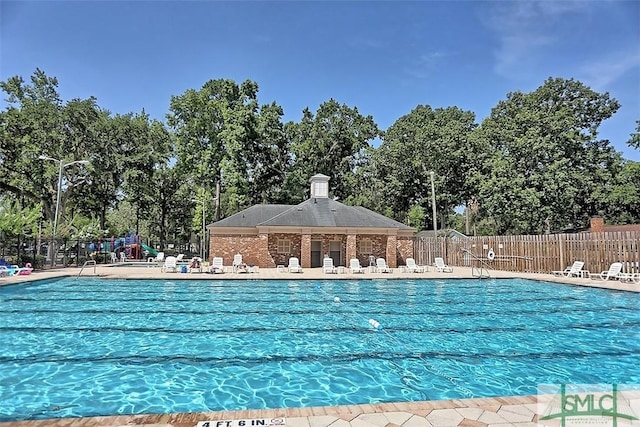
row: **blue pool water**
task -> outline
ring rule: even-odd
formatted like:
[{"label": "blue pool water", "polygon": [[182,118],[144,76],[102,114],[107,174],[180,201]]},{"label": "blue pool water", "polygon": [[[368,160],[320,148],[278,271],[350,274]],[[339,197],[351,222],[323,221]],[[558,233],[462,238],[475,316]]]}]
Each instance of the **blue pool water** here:
[{"label": "blue pool water", "polygon": [[[193,281],[72,279],[0,287],[0,421],[102,415],[180,412],[331,405],[534,394],[539,383],[640,383],[640,295],[523,280]],[[382,330],[372,328],[370,318],[380,323]]]}]

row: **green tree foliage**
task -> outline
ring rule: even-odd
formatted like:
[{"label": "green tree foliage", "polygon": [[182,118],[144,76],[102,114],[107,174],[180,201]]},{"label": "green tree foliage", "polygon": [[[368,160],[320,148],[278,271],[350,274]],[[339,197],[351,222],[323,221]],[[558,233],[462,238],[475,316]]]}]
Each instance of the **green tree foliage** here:
[{"label": "green tree foliage", "polygon": [[224,188],[225,207],[232,213],[248,205],[248,158],[256,141],[257,84],[248,80],[239,86],[231,79],[208,80],[199,91],[191,89],[179,96],[173,96],[170,105],[170,113],[167,117],[169,126],[175,131],[176,138],[177,170],[192,179],[191,185],[214,189],[217,183],[221,183]]},{"label": "green tree foliage", "polygon": [[18,202],[7,198],[2,198],[0,201],[0,235],[7,237],[11,237],[20,236],[24,234],[36,234],[39,221],[41,217],[41,205],[37,204],[30,207],[22,208]]},{"label": "green tree foliage", "polygon": [[600,213],[606,218],[609,224],[635,224],[640,223],[640,162],[627,161],[616,176],[604,189],[602,196],[602,205]]},{"label": "green tree foliage", "polygon": [[356,107],[352,108],[331,99],[319,107],[315,115],[308,108],[304,109],[301,123],[287,123],[286,131],[291,143],[291,153],[293,157],[293,165],[286,179],[286,189],[289,201],[298,202],[304,200],[310,177],[318,173],[331,177],[329,184],[333,195],[343,200],[353,193],[356,180],[355,171],[367,162],[366,154],[372,140],[381,133],[372,117],[361,115]]},{"label": "green tree foliage", "polygon": [[597,140],[599,125],[617,111],[619,104],[606,93],[600,95],[576,80],[549,79],[532,93],[513,92],[496,106],[478,130],[477,137],[484,146],[485,164],[478,181],[481,218],[489,218],[494,222],[494,234],[533,234],[582,226],[598,209],[598,189],[611,179],[621,159],[607,141]]},{"label": "green tree foliage", "polygon": [[[420,105],[408,114],[397,120],[384,134],[383,142],[375,154],[372,165],[377,177],[378,189],[386,194],[385,201],[392,209],[396,218],[401,220],[412,205],[419,205],[428,213],[432,212],[431,181],[430,171],[434,173],[437,212],[445,219],[453,209],[469,200],[473,192],[469,179],[472,170],[477,167],[475,142],[471,137],[472,132],[476,126],[474,113],[454,107],[433,109],[429,106]],[[432,220],[432,215],[426,215],[425,219]],[[429,228],[425,224],[421,224],[422,228]]]},{"label": "green tree foliage", "polygon": [[422,231],[424,226],[424,222],[426,215],[425,211],[423,207],[418,205],[410,207],[406,220],[406,224],[415,228],[419,231]]},{"label": "green tree foliage", "polygon": [[640,149],[640,120],[636,120],[636,129],[634,133],[632,133],[630,138],[628,142],[626,143],[631,147],[633,147],[637,149]]},{"label": "green tree foliage", "polygon": [[[0,88],[6,95],[6,108],[0,112],[0,189],[5,211],[35,220],[46,235],[53,230],[60,161],[64,164],[57,235],[68,237],[118,235],[134,231],[163,246],[169,241],[196,241],[201,237],[203,199],[206,224],[214,220],[215,184],[220,184],[221,218],[257,203],[297,203],[305,200],[311,175],[321,173],[330,176],[331,195],[348,204],[361,205],[421,229],[432,229],[431,174],[433,170],[439,227],[452,225],[461,230],[465,224],[454,208],[466,204],[478,233],[538,233],[583,226],[591,215],[604,215],[608,223],[640,222],[640,169],[637,162],[625,162],[606,140],[598,139],[598,126],[618,110],[618,102],[573,80],[550,79],[532,93],[512,92],[492,110],[491,115],[478,127],[473,113],[453,107],[435,109],[422,104],[396,121],[383,135],[372,118],[330,98],[313,113],[306,107],[299,122],[282,123],[283,109],[275,102],[258,106],[258,84],[249,80],[239,84],[227,79],[210,80],[201,87],[171,98],[167,126],[144,113],[113,114],[100,108],[95,98],[63,100],[58,96],[58,80],[37,69],[27,82],[17,76],[0,83]],[[30,221],[5,226],[5,235],[18,229],[33,233],[35,225]],[[640,120],[627,145],[640,148]],[[377,149],[371,145],[378,137],[383,141]],[[87,159],[90,165],[70,163]],[[43,154],[57,161],[38,159]]]}]

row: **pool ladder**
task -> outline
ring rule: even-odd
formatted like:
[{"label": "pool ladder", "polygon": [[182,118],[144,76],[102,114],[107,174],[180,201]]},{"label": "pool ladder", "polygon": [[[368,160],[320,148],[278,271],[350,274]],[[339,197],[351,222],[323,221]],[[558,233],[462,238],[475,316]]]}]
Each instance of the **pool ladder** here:
[{"label": "pool ladder", "polygon": [[489,278],[491,277],[489,272],[490,266],[486,263],[485,263],[483,259],[472,253],[469,249],[461,248],[461,251],[467,254],[471,257],[473,261],[477,261],[477,266],[472,264],[472,276],[482,279]]},{"label": "pool ladder", "polygon": [[96,270],[97,264],[95,260],[89,260],[85,261],[79,272],[77,276],[78,279],[82,273],[84,269],[87,265],[93,265],[94,267],[94,275],[96,275]]}]

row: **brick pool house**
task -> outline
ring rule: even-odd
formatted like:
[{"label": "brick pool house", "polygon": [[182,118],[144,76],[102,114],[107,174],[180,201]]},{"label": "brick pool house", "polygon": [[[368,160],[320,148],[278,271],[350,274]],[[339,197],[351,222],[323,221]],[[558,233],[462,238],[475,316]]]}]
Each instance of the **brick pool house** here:
[{"label": "brick pool house", "polygon": [[232,265],[234,254],[240,253],[247,264],[267,268],[272,268],[282,265],[286,266],[290,257],[298,257],[303,268],[321,267],[324,256],[332,257],[335,266],[349,266],[349,259],[358,258],[363,266],[369,266],[370,256],[385,258],[390,268],[402,265],[407,257],[413,257],[413,239],[416,229],[360,206],[347,206],[328,197],[329,177],[318,173],[310,178],[311,190],[309,199],[297,205],[276,205],[262,204],[253,206],[207,226],[210,238],[210,262],[213,257],[222,257],[225,265]]}]

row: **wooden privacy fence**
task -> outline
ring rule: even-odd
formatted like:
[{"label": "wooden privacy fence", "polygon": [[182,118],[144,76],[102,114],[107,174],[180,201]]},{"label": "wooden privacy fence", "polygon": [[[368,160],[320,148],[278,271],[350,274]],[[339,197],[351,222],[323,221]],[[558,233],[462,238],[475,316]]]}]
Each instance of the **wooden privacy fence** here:
[{"label": "wooden privacy fence", "polygon": [[608,269],[613,262],[623,262],[623,272],[640,273],[640,232],[614,232],[536,235],[502,236],[478,236],[465,238],[453,237],[417,237],[414,242],[414,256],[417,262],[424,265],[433,265],[434,257],[443,257],[449,265],[462,266],[470,266],[479,264],[477,258],[494,269],[499,270],[538,273],[547,273],[557,270],[563,270],[577,260],[585,262],[584,269],[594,273],[599,273]]}]

